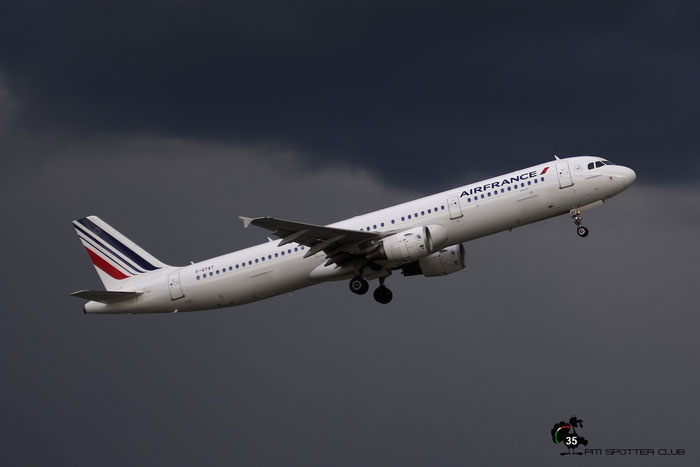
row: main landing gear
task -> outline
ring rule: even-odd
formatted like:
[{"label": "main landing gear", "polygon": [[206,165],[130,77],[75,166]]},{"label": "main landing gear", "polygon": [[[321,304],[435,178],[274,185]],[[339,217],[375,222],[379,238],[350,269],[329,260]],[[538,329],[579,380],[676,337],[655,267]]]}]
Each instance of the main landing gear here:
[{"label": "main landing gear", "polygon": [[[380,284],[378,288],[374,291],[373,295],[376,301],[382,304],[387,304],[392,300],[393,296],[392,292],[384,285],[385,278],[382,276],[379,280]],[[350,280],[349,287],[352,292],[359,295],[365,294],[369,289],[369,282],[360,276],[357,276]]]},{"label": "main landing gear", "polygon": [[384,279],[383,277],[379,279],[380,285],[374,292],[374,297],[376,301],[382,304],[388,304],[392,300],[393,296],[392,292],[384,284],[385,277]]},{"label": "main landing gear", "polygon": [[350,279],[349,287],[352,292],[356,294],[361,295],[366,294],[369,289],[369,283],[365,279],[360,276]]},{"label": "main landing gear", "polygon": [[581,238],[588,236],[589,230],[582,225],[581,216],[581,211],[577,209],[572,209],[570,212],[572,220],[576,224],[577,228],[577,233]]}]

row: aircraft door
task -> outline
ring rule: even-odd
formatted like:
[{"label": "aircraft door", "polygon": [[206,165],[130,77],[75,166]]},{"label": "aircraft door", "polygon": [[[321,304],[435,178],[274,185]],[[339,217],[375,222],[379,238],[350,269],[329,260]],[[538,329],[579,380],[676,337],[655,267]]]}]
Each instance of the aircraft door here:
[{"label": "aircraft door", "polygon": [[556,166],[560,188],[566,188],[572,186],[574,183],[570,172],[569,167],[568,161],[561,161],[556,163]]},{"label": "aircraft door", "polygon": [[176,300],[184,297],[181,287],[180,282],[180,273],[178,272],[169,275],[168,278],[169,289],[171,300]]},{"label": "aircraft door", "polygon": [[455,196],[447,199],[447,203],[450,216],[450,219],[455,219],[459,218],[463,216],[459,202],[459,196]]}]

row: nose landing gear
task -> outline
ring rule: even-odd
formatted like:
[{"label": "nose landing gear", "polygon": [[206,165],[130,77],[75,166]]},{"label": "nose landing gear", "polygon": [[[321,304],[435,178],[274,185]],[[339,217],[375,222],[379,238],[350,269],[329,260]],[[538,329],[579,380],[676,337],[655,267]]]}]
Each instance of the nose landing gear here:
[{"label": "nose landing gear", "polygon": [[572,209],[570,212],[572,220],[576,224],[577,228],[577,234],[582,238],[587,236],[589,232],[587,228],[582,225],[581,216],[581,211],[578,209]]}]

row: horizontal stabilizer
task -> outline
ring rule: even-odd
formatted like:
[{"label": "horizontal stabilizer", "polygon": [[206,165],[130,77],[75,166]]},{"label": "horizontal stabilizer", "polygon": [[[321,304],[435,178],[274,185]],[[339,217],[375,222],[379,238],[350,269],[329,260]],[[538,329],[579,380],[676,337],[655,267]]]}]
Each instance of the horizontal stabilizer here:
[{"label": "horizontal stabilizer", "polygon": [[113,303],[128,300],[136,297],[142,294],[142,292],[131,292],[109,291],[96,291],[82,290],[73,293],[70,295],[82,299],[104,303]]}]

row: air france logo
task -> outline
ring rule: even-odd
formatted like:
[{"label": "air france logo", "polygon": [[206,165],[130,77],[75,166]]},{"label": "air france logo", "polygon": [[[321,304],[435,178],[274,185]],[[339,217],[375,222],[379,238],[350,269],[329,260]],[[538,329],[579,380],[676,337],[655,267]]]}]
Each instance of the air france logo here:
[{"label": "air france logo", "polygon": [[[508,186],[512,184],[516,184],[521,181],[538,177],[537,171],[532,171],[525,173],[498,181],[491,182],[486,184],[465,190],[460,195],[460,197],[471,195],[478,193],[485,192],[491,189]],[[539,175],[544,175],[548,170],[550,166],[546,166]]]},{"label": "air france logo", "polygon": [[566,452],[559,453],[563,456],[568,455],[583,455],[583,452],[574,452],[581,445],[585,446],[588,445],[588,441],[576,431],[576,428],[583,428],[583,421],[574,416],[570,418],[568,423],[561,421],[555,424],[551,431],[552,440],[555,444],[559,444],[566,447]]}]

